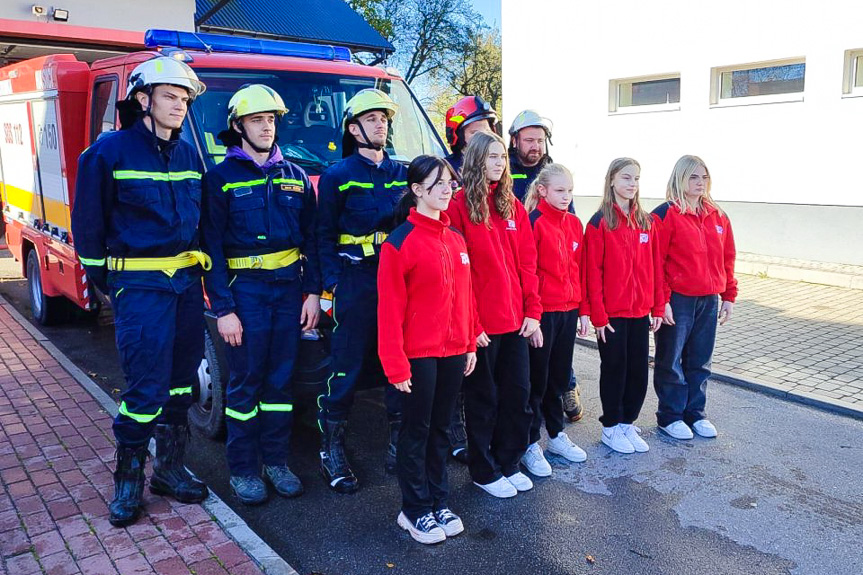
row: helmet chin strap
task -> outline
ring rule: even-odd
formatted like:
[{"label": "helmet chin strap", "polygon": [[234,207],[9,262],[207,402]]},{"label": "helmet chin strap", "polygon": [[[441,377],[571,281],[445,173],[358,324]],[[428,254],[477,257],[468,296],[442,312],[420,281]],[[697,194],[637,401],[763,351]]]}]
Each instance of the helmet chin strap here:
[{"label": "helmet chin strap", "polygon": [[273,146],[276,141],[274,137],[274,144],[267,148],[263,148],[258,146],[251,141],[248,137],[247,133],[244,126],[241,121],[235,120],[238,127],[241,138],[257,153],[266,153],[271,151]]},{"label": "helmet chin strap", "polygon": [[382,151],[385,145],[381,144],[376,145],[370,143],[370,140],[365,131],[361,123],[357,120],[356,124],[359,128],[364,140],[363,142],[356,140],[356,147],[361,148],[372,149],[378,151]]}]

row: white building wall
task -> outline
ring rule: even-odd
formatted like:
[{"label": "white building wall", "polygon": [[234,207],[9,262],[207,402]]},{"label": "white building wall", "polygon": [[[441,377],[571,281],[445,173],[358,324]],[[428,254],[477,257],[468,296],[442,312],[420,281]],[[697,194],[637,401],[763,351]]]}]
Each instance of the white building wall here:
[{"label": "white building wall", "polygon": [[[850,0],[799,2],[727,0],[719,4],[678,0],[532,0],[502,0],[504,127],[523,108],[534,108],[555,121],[553,158],[574,170],[578,207],[584,219],[596,210],[607,165],[615,157],[632,156],[642,164],[642,195],[648,208],[664,198],[666,182],[676,160],[683,154],[697,154],[707,162],[713,177],[713,195],[727,209],[734,225],[739,251],[823,261],[862,264],[863,179],[855,175],[863,157],[863,97],[842,97],[845,50],[863,49],[863,3]],[[806,68],[804,101],[711,108],[711,68],[805,56]],[[677,72],[682,79],[679,111],[609,114],[609,80]]]}]

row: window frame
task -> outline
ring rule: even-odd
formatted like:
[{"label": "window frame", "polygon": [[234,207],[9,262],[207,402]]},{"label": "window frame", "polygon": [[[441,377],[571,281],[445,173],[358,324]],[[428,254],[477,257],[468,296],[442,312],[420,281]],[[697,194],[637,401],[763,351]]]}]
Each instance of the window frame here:
[{"label": "window frame", "polygon": [[[710,102],[710,108],[717,108],[791,102],[803,102],[805,98],[806,86],[806,74],[805,69],[806,57],[797,57],[721,66],[711,68]],[[722,82],[722,74],[734,72],[799,64],[804,64],[804,90],[800,92],[739,97],[735,98],[721,98]]]},{"label": "window frame", "polygon": [[682,108],[679,101],[674,103],[653,104],[622,106],[619,103],[620,87],[629,84],[629,85],[653,81],[672,80],[678,80],[682,89],[681,73],[677,72],[654,74],[630,77],[609,79],[609,92],[608,111],[609,115],[618,115],[661,112],[678,111]]},{"label": "window frame", "polygon": [[[120,82],[119,75],[115,73],[109,73],[97,77],[94,81],[91,90],[91,100],[90,123],[88,127],[91,145],[100,135],[111,130],[100,130],[104,124],[104,114],[107,109],[107,107],[98,118],[98,123],[100,131],[96,134],[96,106],[98,102],[96,95],[97,91],[102,84],[113,83],[114,107],[113,113],[114,123],[114,130],[116,130],[118,118],[117,104],[121,101],[119,92],[120,86]],[[111,100],[109,99],[107,105],[110,106]]]},{"label": "window frame", "polygon": [[[863,85],[859,86],[855,86],[856,74],[857,68],[856,64],[859,58],[863,62],[863,48],[846,50],[844,54],[843,81],[842,97],[863,97]],[[863,77],[860,82],[863,83]]]}]

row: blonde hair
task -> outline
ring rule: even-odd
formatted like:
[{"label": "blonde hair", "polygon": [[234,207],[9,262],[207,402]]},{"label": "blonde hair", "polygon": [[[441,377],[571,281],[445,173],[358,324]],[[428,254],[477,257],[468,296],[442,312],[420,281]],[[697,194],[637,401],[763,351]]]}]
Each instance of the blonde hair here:
[{"label": "blonde hair", "polygon": [[550,163],[545,165],[530,185],[523,199],[523,202],[528,213],[532,212],[538,205],[540,198],[538,187],[542,186],[547,189],[553,178],[561,176],[566,176],[571,183],[573,179],[571,173],[566,167],[561,164],[555,163]]},{"label": "blonde hair", "polygon": [[700,167],[704,168],[707,178],[705,193],[699,199],[699,205],[695,212],[703,210],[705,206],[711,206],[720,212],[724,213],[711,197],[711,179],[709,170],[704,162],[700,157],[692,155],[683,155],[676,163],[673,169],[667,185],[666,200],[678,208],[681,213],[688,213],[691,209],[685,198],[685,193],[688,188],[690,176]]},{"label": "blonde hair", "polygon": [[516,199],[514,193],[508,158],[504,141],[498,134],[480,132],[473,135],[465,150],[462,171],[463,192],[465,197],[471,222],[475,224],[483,223],[489,225],[489,209],[487,199],[489,187],[485,173],[490,147],[495,143],[501,144],[505,163],[505,169],[498,183],[494,197],[495,208],[501,218],[508,219],[513,217]]},{"label": "blonde hair", "polygon": [[[620,171],[629,166],[635,166],[640,171],[640,164],[632,158],[617,158],[610,163],[605,179],[602,202],[600,210],[608,228],[612,230],[616,229],[619,223],[617,214],[614,208],[616,203],[612,182],[614,178]],[[642,207],[640,203],[640,188],[629,202],[630,212],[627,221],[629,226],[633,221],[641,230],[648,230],[651,225],[651,217]]]}]

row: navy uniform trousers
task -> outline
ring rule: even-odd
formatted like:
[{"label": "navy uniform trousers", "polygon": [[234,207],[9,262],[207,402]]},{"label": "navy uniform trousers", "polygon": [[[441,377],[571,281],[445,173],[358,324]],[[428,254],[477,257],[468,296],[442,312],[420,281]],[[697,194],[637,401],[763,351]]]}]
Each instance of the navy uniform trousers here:
[{"label": "navy uniform trousers", "polygon": [[237,313],[243,328],[241,345],[236,347],[225,345],[230,374],[226,397],[226,419],[228,427],[227,458],[232,476],[258,475],[260,467],[258,457],[259,452],[265,466],[286,465],[290,456],[289,443],[293,419],[293,394],[291,382],[301,334],[300,318],[302,301],[301,279],[265,281],[241,273],[236,275],[230,286]]}]

